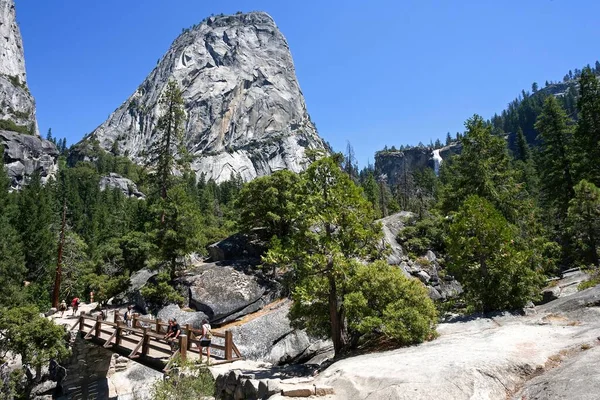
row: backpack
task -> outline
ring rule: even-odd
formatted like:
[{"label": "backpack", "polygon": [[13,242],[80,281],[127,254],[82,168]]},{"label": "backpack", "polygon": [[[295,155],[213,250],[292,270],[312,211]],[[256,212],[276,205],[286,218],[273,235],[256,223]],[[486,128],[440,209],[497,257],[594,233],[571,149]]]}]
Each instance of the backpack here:
[{"label": "backpack", "polygon": [[206,329],[206,333],[205,335],[206,339],[211,340],[212,338],[212,333],[210,325],[206,324],[202,327]]}]

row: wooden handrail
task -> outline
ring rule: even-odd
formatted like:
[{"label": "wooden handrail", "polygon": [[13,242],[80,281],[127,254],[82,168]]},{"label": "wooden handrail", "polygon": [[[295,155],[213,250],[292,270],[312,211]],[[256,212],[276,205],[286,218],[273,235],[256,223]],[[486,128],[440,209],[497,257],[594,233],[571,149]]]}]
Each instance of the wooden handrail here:
[{"label": "wooden handrail", "polygon": [[[128,356],[132,358],[141,356],[148,356],[150,349],[170,356],[169,364],[173,360],[172,350],[159,346],[150,344],[151,339],[171,346],[172,342],[165,340],[162,328],[168,324],[163,322],[159,319],[153,320],[146,318],[140,318],[138,313],[133,315],[133,323],[131,328],[125,326],[124,322],[120,318],[117,310],[114,315],[114,322],[102,320],[102,315],[93,316],[81,314],[72,329],[79,324],[79,331],[84,334],[85,339],[103,340],[102,334],[110,336],[103,344],[107,348],[114,346],[121,347],[123,341],[135,344],[134,349]],[[186,359],[188,351],[192,351],[192,345],[196,345],[200,350],[202,330],[192,328],[190,324],[186,324],[179,336],[179,350],[173,353],[180,353],[182,360]],[[225,339],[223,344],[211,343],[210,347],[224,352],[224,359],[228,362],[243,358],[239,350],[233,341],[233,334],[231,330],[227,330],[223,333],[219,332],[212,332],[213,338]],[[154,329],[140,326],[141,322],[154,325]],[[124,331],[136,336],[131,337],[124,335]]]}]

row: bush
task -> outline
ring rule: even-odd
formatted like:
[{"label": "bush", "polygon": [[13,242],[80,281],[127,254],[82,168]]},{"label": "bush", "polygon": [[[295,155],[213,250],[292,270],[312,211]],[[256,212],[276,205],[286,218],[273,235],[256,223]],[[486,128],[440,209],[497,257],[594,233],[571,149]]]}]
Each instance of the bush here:
[{"label": "bush", "polygon": [[17,125],[14,121],[1,119],[0,122],[0,130],[4,130],[11,131],[24,134],[32,134],[32,133],[29,127],[21,125]]},{"label": "bush", "polygon": [[377,261],[367,265],[357,265],[355,274],[351,279],[349,284],[350,292],[345,296],[344,305],[347,311],[348,322],[350,330],[362,335],[373,332],[379,332],[402,345],[409,345],[425,341],[436,335],[435,328],[437,320],[437,311],[425,288],[419,281],[406,277],[399,268],[389,265],[383,261]]},{"label": "bush", "polygon": [[583,290],[600,285],[600,271],[592,275],[590,279],[579,284],[578,286],[578,290]]},{"label": "bush", "polygon": [[215,391],[215,384],[211,373],[205,368],[197,369],[197,376],[193,375],[180,375],[177,373],[170,374],[163,380],[156,382],[152,389],[152,400],[171,400],[194,399],[202,398],[205,396],[213,396]]}]

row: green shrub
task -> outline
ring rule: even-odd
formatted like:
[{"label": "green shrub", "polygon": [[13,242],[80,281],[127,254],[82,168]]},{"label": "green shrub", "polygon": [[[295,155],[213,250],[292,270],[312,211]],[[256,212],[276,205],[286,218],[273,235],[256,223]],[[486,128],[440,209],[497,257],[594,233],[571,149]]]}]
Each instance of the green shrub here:
[{"label": "green shrub", "polygon": [[196,371],[198,373],[191,375],[181,375],[177,372],[167,375],[165,379],[156,382],[153,387],[151,394],[153,400],[172,400],[195,399],[202,398],[205,396],[213,396],[215,391],[215,385],[213,377],[209,370],[205,368],[201,368]]},{"label": "green shrub", "polygon": [[600,272],[599,272],[595,274],[588,280],[583,282],[578,285],[578,290],[583,290],[600,285]]},{"label": "green shrub", "polygon": [[435,328],[437,320],[437,312],[433,302],[428,296],[426,289],[418,280],[407,278],[398,267],[389,266],[385,261],[377,261],[367,265],[357,265],[355,274],[351,279],[349,284],[350,292],[345,296],[344,303],[347,313],[349,329],[360,334],[365,334],[373,332],[380,332],[387,337],[396,341],[401,345],[409,345],[422,342],[436,336]]},{"label": "green shrub", "polygon": [[1,119],[0,122],[0,130],[4,130],[16,132],[24,134],[32,134],[30,127],[25,126],[21,125],[17,125],[14,121]]}]

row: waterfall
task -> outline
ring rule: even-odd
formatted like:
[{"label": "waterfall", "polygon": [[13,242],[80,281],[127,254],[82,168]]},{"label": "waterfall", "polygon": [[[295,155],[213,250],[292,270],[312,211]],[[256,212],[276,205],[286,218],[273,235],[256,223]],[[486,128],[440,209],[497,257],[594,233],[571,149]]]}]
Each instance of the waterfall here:
[{"label": "waterfall", "polygon": [[438,175],[439,177],[439,172],[440,166],[442,162],[443,161],[441,156],[440,155],[440,149],[435,149],[437,150],[433,150],[432,154],[432,158],[434,163],[434,171],[437,177]]}]

